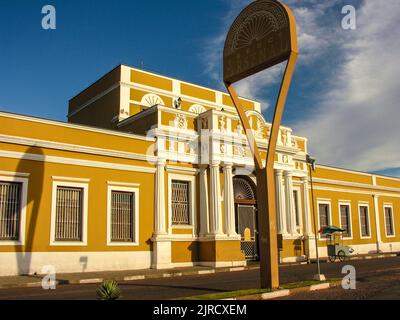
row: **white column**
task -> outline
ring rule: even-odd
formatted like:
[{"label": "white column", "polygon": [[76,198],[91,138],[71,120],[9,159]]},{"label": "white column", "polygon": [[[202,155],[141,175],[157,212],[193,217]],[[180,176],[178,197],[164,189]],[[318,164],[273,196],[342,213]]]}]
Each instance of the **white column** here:
[{"label": "white column", "polygon": [[163,235],[167,234],[166,230],[166,226],[165,219],[166,221],[165,202],[165,166],[166,162],[165,159],[159,159],[157,163],[156,177],[155,190],[155,235]]},{"label": "white column", "polygon": [[234,198],[233,181],[232,164],[225,164],[223,169],[224,171],[224,202],[225,224],[225,233],[229,236],[237,236],[235,225],[235,211]]},{"label": "white column", "polygon": [[304,235],[307,236],[312,235],[312,230],[311,223],[312,219],[311,218],[310,205],[309,198],[308,181],[308,177],[303,177],[301,180],[303,185],[302,198],[304,206]]},{"label": "white column", "polygon": [[202,166],[200,169],[199,177],[200,189],[200,236],[203,237],[209,234],[209,196],[208,198],[209,192],[208,185],[207,170],[208,170],[207,166]]},{"label": "white column", "polygon": [[294,201],[293,194],[292,177],[292,173],[286,170],[284,174],[285,178],[285,183],[286,205],[286,209],[287,227],[290,234],[295,234],[297,233],[296,228],[296,224],[294,214]]},{"label": "white column", "polygon": [[221,203],[220,172],[220,167],[219,162],[213,162],[210,167],[210,227],[210,235],[222,235],[222,222]]},{"label": "white column", "polygon": [[276,199],[278,223],[278,233],[281,234],[287,234],[287,230],[285,213],[284,204],[283,183],[283,171],[281,170],[275,170],[275,174],[276,194]]},{"label": "white column", "polygon": [[380,226],[380,221],[379,216],[380,218],[379,207],[379,195],[374,194],[373,196],[374,202],[375,223],[376,225],[377,245],[377,252],[380,252],[381,250],[381,246],[382,242]]},{"label": "white column", "polygon": [[171,241],[167,239],[166,224],[165,197],[165,167],[166,163],[165,159],[159,159],[157,163],[156,177],[155,186],[155,228],[153,238],[153,247],[152,264],[152,268],[157,269],[164,269],[171,268]]}]

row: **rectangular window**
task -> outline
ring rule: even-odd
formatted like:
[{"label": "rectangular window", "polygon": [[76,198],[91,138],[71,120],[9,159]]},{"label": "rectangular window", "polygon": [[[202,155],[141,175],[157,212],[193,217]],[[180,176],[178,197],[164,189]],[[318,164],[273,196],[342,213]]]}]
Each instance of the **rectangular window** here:
[{"label": "rectangular window", "polygon": [[393,236],[395,235],[394,226],[393,215],[392,208],[390,207],[386,207],[384,208],[385,212],[385,216],[386,234],[388,236]]},{"label": "rectangular window", "polygon": [[350,212],[350,206],[348,205],[340,205],[340,214],[341,224],[341,228],[345,230],[343,233],[343,236],[346,237],[351,237],[352,235],[351,229]]},{"label": "rectangular window", "polygon": [[330,223],[329,218],[330,212],[329,204],[319,204],[319,220],[320,228],[323,228],[329,226]]},{"label": "rectangular window", "polygon": [[370,235],[369,217],[368,208],[367,206],[360,206],[359,208],[360,214],[361,237],[369,237]]},{"label": "rectangular window", "polygon": [[21,203],[22,184],[20,183],[6,182],[0,181],[0,240],[6,240],[15,241],[19,240],[20,236]]},{"label": "rectangular window", "polygon": [[80,188],[57,186],[56,203],[55,235],[55,241],[82,241],[83,207],[83,189]]},{"label": "rectangular window", "polygon": [[171,197],[172,219],[172,225],[190,225],[190,181],[184,181],[172,180]]},{"label": "rectangular window", "polygon": [[299,202],[299,194],[297,190],[294,190],[293,192],[294,206],[295,214],[296,226],[299,227],[300,227],[300,219]]},{"label": "rectangular window", "polygon": [[134,217],[135,199],[135,195],[133,192],[111,191],[111,242],[134,242]]}]

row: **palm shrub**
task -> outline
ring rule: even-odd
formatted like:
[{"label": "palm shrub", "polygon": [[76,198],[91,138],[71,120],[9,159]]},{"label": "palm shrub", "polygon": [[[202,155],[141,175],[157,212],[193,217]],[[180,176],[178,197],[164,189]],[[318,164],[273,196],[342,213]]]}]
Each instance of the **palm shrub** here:
[{"label": "palm shrub", "polygon": [[97,289],[97,294],[101,300],[117,300],[120,296],[120,290],[117,282],[115,281],[104,281]]}]

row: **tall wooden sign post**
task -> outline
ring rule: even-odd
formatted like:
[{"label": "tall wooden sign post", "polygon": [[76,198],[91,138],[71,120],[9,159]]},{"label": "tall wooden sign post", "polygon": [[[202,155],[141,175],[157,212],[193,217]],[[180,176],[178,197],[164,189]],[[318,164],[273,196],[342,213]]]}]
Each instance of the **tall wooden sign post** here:
[{"label": "tall wooden sign post", "polygon": [[[224,82],[239,114],[242,124],[246,131],[247,138],[254,158],[257,176],[259,240],[261,288],[275,289],[279,287],[279,272],[275,185],[274,165],[277,141],[285,104],[297,60],[298,53],[296,23],[294,15],[287,6],[275,0],[256,0],[243,10],[234,22],[228,33],[225,44],[223,57],[224,61]],[[234,83],[285,61],[287,63],[280,89],[271,130],[265,168],[248,119],[234,88]]]}]

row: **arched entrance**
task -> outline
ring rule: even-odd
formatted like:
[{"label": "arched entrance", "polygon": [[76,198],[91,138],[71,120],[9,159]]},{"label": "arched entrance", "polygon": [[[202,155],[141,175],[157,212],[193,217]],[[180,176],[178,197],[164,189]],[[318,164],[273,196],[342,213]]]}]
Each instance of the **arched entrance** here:
[{"label": "arched entrance", "polygon": [[256,187],[253,181],[249,177],[243,176],[236,176],[233,180],[235,203],[236,225],[236,232],[241,235],[241,249],[244,253],[247,260],[258,260],[259,257],[258,252],[258,243],[257,210]]}]

